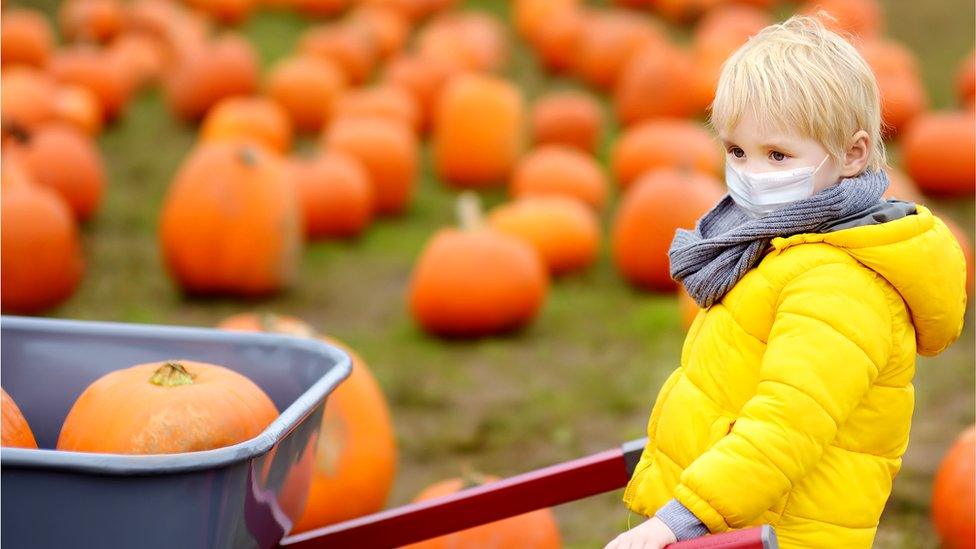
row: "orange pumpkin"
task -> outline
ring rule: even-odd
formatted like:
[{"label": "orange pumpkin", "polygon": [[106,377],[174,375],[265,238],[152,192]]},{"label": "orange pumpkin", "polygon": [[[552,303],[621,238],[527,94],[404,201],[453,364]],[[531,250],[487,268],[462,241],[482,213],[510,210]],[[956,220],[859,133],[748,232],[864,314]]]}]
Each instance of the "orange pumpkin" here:
[{"label": "orange pumpkin", "polygon": [[5,10],[0,17],[0,27],[2,31],[0,35],[0,64],[5,67],[16,65],[27,65],[37,67],[43,67],[47,62],[54,47],[54,40],[53,33],[45,17],[40,13],[29,9],[16,8]]},{"label": "orange pumpkin", "polygon": [[101,132],[103,118],[101,106],[96,96],[89,89],[75,85],[66,85],[58,88],[55,93],[53,106],[54,112],[54,117],[58,120],[73,126],[89,136],[94,136]]},{"label": "orange pumpkin", "polygon": [[574,51],[574,72],[586,82],[600,89],[608,90],[613,88],[620,74],[632,56],[647,45],[663,45],[666,41],[661,30],[642,19],[623,10],[592,11],[586,17]]},{"label": "orange pumpkin", "polygon": [[549,283],[546,267],[536,251],[521,239],[484,227],[475,195],[466,193],[460,199],[461,229],[448,228],[439,230],[425,246],[414,267],[408,291],[409,308],[414,318],[426,331],[438,335],[456,337],[475,337],[511,331],[523,326],[533,319],[543,304]]},{"label": "orange pumpkin", "polygon": [[925,194],[953,196],[972,196],[976,182],[976,122],[971,112],[958,111],[954,112],[932,112],[919,115],[908,128],[902,137],[901,144],[902,160],[907,172]]},{"label": "orange pumpkin", "polygon": [[367,227],[372,219],[374,203],[373,189],[368,173],[355,158],[337,151],[331,151],[308,159],[294,158],[289,161],[287,167],[287,177],[295,187],[301,207],[306,236],[310,238],[333,237],[341,238],[357,236]]},{"label": "orange pumpkin", "polygon": [[48,75],[30,67],[13,67],[2,71],[0,79],[0,115],[5,133],[14,130],[29,130],[51,120],[55,116],[54,104],[57,85]]},{"label": "orange pumpkin", "polygon": [[318,132],[323,126],[324,122],[330,118],[336,102],[346,86],[346,75],[331,61],[305,55],[283,59],[274,66],[268,78],[266,88],[267,94],[285,109],[296,129],[303,132]]},{"label": "orange pumpkin", "polygon": [[344,73],[348,82],[357,86],[366,81],[372,72],[378,60],[378,49],[369,32],[360,25],[347,24],[312,27],[303,34],[299,43],[299,51],[304,54],[315,56],[335,63]]},{"label": "orange pumpkin", "polygon": [[201,127],[201,139],[205,141],[249,141],[275,152],[284,153],[291,149],[292,137],[291,123],[285,110],[272,100],[261,97],[230,97],[222,100],[209,111]]},{"label": "orange pumpkin", "polygon": [[[0,286],[0,307],[5,312],[25,314],[40,312],[52,308],[71,296],[80,281],[84,267],[79,234],[72,212],[62,197],[51,189],[33,184],[18,158],[5,153],[2,165],[2,191],[0,195],[0,240]],[[7,429],[5,424],[2,430],[6,438]],[[4,409],[4,422],[8,416]]]},{"label": "orange pumpkin", "polygon": [[[236,24],[246,20],[257,5],[257,0],[188,0],[188,3],[198,10],[225,24]],[[292,0],[295,4],[299,4],[298,0]]]},{"label": "orange pumpkin", "polygon": [[412,22],[417,22],[422,19],[438,12],[445,11],[454,6],[458,0],[360,0],[362,4],[371,6],[382,7],[394,10]]},{"label": "orange pumpkin", "polygon": [[624,67],[619,77],[613,96],[614,104],[618,118],[625,127],[647,119],[672,117],[681,118],[692,115],[698,107],[693,100],[693,96],[688,93],[688,88],[692,85],[694,70],[691,56],[679,48],[668,45],[655,44],[644,47],[634,54]]},{"label": "orange pumpkin", "polygon": [[514,0],[512,4],[513,18],[516,30],[521,37],[531,40],[537,33],[551,21],[553,14],[569,6],[575,6],[579,4],[579,0]]},{"label": "orange pumpkin", "polygon": [[0,387],[0,415],[2,415],[2,426],[0,426],[0,447],[38,448],[35,438],[29,425],[18,406],[5,390]]},{"label": "orange pumpkin", "polygon": [[140,89],[159,80],[162,74],[163,69],[167,62],[167,53],[164,45],[158,40],[148,35],[140,33],[126,33],[115,39],[110,46],[110,53],[122,67],[122,71],[128,77],[128,88],[135,90]]},{"label": "orange pumpkin", "polygon": [[[404,549],[492,548],[517,547],[524,549],[558,549],[562,547],[560,532],[553,512],[549,509],[541,509],[406,546]],[[438,482],[425,489],[415,498],[414,503],[445,496],[469,488],[498,480],[497,477],[469,474],[464,478],[454,478]]]},{"label": "orange pumpkin", "polygon": [[668,169],[648,172],[643,176],[626,192],[613,221],[612,238],[613,259],[620,273],[632,284],[641,288],[656,291],[674,291],[678,285],[671,279],[667,251],[677,228],[693,228],[697,220],[721,199],[724,194],[722,184],[713,177],[697,172]]},{"label": "orange pumpkin", "polygon": [[884,195],[885,200],[893,198],[916,203],[924,202],[924,198],[913,181],[901,170],[892,166],[886,166],[885,171],[889,179],[889,186]]},{"label": "orange pumpkin", "polygon": [[636,179],[649,170],[657,168],[685,168],[720,177],[724,166],[721,148],[709,132],[699,123],[686,120],[670,120],[660,119],[641,123],[630,128],[623,132],[613,146],[611,153],[611,163],[612,171],[618,183],[622,188],[626,188]]},{"label": "orange pumpkin", "polygon": [[932,520],[945,549],[970,549],[976,546],[976,492],[973,481],[976,475],[976,426],[971,426],[958,437],[941,462],[934,481],[932,497]]},{"label": "orange pumpkin", "polygon": [[532,196],[569,196],[582,201],[598,211],[606,202],[608,184],[599,164],[595,159],[576,149],[557,145],[549,145],[535,149],[521,159],[515,169],[510,186],[511,196],[518,198]]},{"label": "orange pumpkin", "polygon": [[501,69],[508,59],[508,48],[504,27],[498,19],[486,13],[468,12],[455,12],[439,16],[425,26],[417,37],[416,50],[421,57],[432,59],[437,59],[463,69],[475,71],[493,71]]},{"label": "orange pumpkin", "polygon": [[166,102],[173,113],[184,120],[200,120],[211,107],[224,98],[239,95],[252,95],[257,88],[258,74],[258,60],[253,47],[244,39],[235,35],[226,35],[219,39],[194,46],[182,52],[174,63],[173,69],[164,80],[164,87]]},{"label": "orange pumpkin", "polygon": [[940,219],[945,223],[947,227],[953,234],[963,252],[966,262],[967,279],[966,286],[968,295],[973,296],[972,292],[974,288],[974,278],[976,278],[976,266],[973,247],[970,238],[964,230],[950,218],[944,215],[939,215]]},{"label": "orange pumpkin", "polygon": [[401,51],[409,38],[410,28],[409,21],[397,10],[387,7],[380,6],[360,5],[350,13],[350,21],[362,25],[372,36],[380,59],[388,59]]},{"label": "orange pumpkin", "polygon": [[326,132],[324,142],[327,150],[343,152],[358,160],[367,171],[373,190],[375,213],[393,215],[403,212],[412,200],[419,168],[419,146],[416,138],[409,128],[403,124],[378,118],[345,118],[336,121]]},{"label": "orange pumpkin", "polygon": [[678,294],[679,310],[681,317],[681,323],[684,330],[688,331],[700,310],[697,304],[682,285],[678,284]]},{"label": "orange pumpkin", "polygon": [[697,25],[694,32],[692,56],[695,70],[692,75],[691,90],[691,100],[697,111],[705,111],[713,101],[722,66],[725,60],[749,38],[773,22],[769,14],[765,11],[752,6],[735,4],[721,6],[708,12]]},{"label": "orange pumpkin", "polygon": [[956,89],[958,101],[962,105],[972,105],[976,99],[976,50],[972,50],[966,58],[962,60],[957,70],[956,77]]},{"label": "orange pumpkin", "polygon": [[114,38],[123,28],[125,16],[123,5],[119,0],[66,0],[61,3],[58,16],[62,35],[69,41],[92,42],[107,42]]},{"label": "orange pumpkin", "polygon": [[600,105],[593,97],[583,92],[569,91],[555,91],[540,97],[533,106],[531,116],[531,133],[536,144],[557,144],[570,146],[589,153],[595,153],[603,133],[603,117]]},{"label": "orange pumpkin", "polygon": [[422,126],[425,131],[432,126],[436,104],[442,90],[452,76],[457,74],[458,70],[454,65],[446,61],[435,59],[430,59],[414,54],[407,54],[393,59],[386,67],[383,78],[383,82],[403,88],[412,94],[420,109]]},{"label": "orange pumpkin", "polygon": [[414,97],[407,91],[397,86],[387,85],[381,85],[373,87],[360,88],[348,91],[340,97],[335,107],[333,118],[338,119],[344,117],[376,117],[404,124],[416,133],[420,132],[422,123],[420,109]]},{"label": "orange pumpkin", "polygon": [[306,14],[317,17],[331,16],[341,12],[350,4],[350,0],[290,0],[290,3],[293,7]]},{"label": "orange pumpkin", "polygon": [[186,292],[202,294],[229,294],[249,296],[271,293],[289,284],[296,275],[302,240],[298,204],[293,188],[286,184],[280,160],[265,149],[248,144],[217,142],[200,144],[182,164],[164,200],[160,224],[160,244],[168,271]]},{"label": "orange pumpkin", "polygon": [[34,182],[58,192],[65,200],[79,221],[85,221],[95,213],[101,200],[106,183],[105,168],[101,153],[94,142],[77,128],[61,123],[53,123],[39,127],[28,133],[19,136],[15,145],[15,152]]},{"label": "orange pumpkin", "polygon": [[[383,507],[392,487],[396,469],[397,446],[388,404],[382,390],[365,362],[354,351],[335,339],[317,335],[309,325],[295,318],[268,314],[250,314],[246,313],[223,320],[218,326],[230,330],[276,332],[305,337],[318,337],[346,351],[353,360],[352,373],[328,397],[322,421],[315,461],[315,467],[304,513],[292,529],[293,534],[378,511]],[[335,494],[344,494],[337,500]]]},{"label": "orange pumpkin", "polygon": [[893,41],[868,40],[858,43],[859,50],[870,66],[876,78],[881,96],[882,116],[886,136],[896,135],[906,127],[913,119],[927,108],[928,98],[919,74],[915,56],[906,46]]},{"label": "orange pumpkin", "polygon": [[531,44],[545,67],[552,71],[559,72],[566,71],[572,67],[574,62],[576,44],[583,31],[588,11],[576,5],[572,4],[552,11],[545,25],[540,26],[529,39]]},{"label": "orange pumpkin", "polygon": [[473,73],[459,76],[451,80],[439,99],[436,113],[433,140],[435,169],[439,177],[450,185],[461,188],[480,188],[504,185],[515,164],[522,148],[524,102],[519,89],[509,81],[497,77]]},{"label": "orange pumpkin", "polygon": [[130,81],[126,76],[122,65],[105,50],[97,49],[87,45],[78,45],[59,50],[52,58],[49,68],[51,74],[61,83],[78,85],[86,88],[98,98],[106,121],[112,121],[122,114],[131,96]]},{"label": "orange pumpkin", "polygon": [[823,19],[823,23],[829,28],[837,32],[858,36],[862,38],[874,38],[883,33],[883,16],[879,0],[808,0],[800,7],[800,13],[807,15],[815,15],[821,11],[827,12],[834,20],[827,18]]},{"label": "orange pumpkin", "polygon": [[727,0],[653,0],[653,5],[656,11],[672,22],[684,23],[696,19],[718,6]]},{"label": "orange pumpkin", "polygon": [[233,445],[255,437],[265,430],[278,416],[277,408],[263,390],[243,375],[219,365],[185,360],[174,360],[136,365],[108,373],[89,385],[76,400],[65,419],[57,444],[57,449],[67,451],[128,454],[169,454],[210,450]]},{"label": "orange pumpkin", "polygon": [[596,258],[600,240],[599,220],[593,210],[577,199],[564,196],[540,196],[524,198],[498,206],[489,213],[488,222],[493,229],[524,240],[536,249],[551,274],[555,276],[571,272],[583,270],[592,264]]}]

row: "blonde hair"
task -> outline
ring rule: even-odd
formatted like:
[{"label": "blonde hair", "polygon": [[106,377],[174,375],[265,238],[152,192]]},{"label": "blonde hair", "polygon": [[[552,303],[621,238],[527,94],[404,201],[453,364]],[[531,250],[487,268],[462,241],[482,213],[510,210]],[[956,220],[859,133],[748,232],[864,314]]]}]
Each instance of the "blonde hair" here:
[{"label": "blonde hair", "polygon": [[763,126],[799,134],[816,140],[836,159],[842,160],[854,134],[861,129],[869,134],[872,146],[866,167],[877,172],[885,166],[885,150],[881,135],[881,113],[878,87],[870,67],[852,44],[837,34],[825,28],[818,18],[795,16],[781,23],[769,26],[751,38],[724,62],[711,110],[710,121],[715,130],[729,132],[737,125],[747,110]]}]

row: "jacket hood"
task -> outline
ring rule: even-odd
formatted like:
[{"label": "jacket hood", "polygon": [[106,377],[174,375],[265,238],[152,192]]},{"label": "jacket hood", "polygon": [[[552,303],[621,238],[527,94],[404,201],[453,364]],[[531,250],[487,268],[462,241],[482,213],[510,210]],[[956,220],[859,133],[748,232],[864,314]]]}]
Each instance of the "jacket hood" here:
[{"label": "jacket hood", "polygon": [[807,233],[773,239],[771,245],[778,251],[799,243],[824,242],[843,249],[858,261],[883,277],[899,292],[908,307],[916,330],[917,352],[925,356],[934,356],[940,353],[959,337],[963,328],[967,297],[966,290],[966,261],[960,245],[943,221],[922,205],[915,205],[913,214],[906,214],[905,201],[897,204],[888,204],[856,220],[850,219],[834,226],[843,228],[822,233]]}]

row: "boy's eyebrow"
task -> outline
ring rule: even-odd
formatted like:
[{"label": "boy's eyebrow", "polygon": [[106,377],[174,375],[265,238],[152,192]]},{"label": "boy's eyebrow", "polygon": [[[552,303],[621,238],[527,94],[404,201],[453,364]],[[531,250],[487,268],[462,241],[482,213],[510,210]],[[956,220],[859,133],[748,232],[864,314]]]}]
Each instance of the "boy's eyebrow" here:
[{"label": "boy's eyebrow", "polygon": [[763,149],[777,149],[775,150],[784,149],[789,149],[791,148],[787,142],[775,141],[770,141],[765,143],[760,147]]}]

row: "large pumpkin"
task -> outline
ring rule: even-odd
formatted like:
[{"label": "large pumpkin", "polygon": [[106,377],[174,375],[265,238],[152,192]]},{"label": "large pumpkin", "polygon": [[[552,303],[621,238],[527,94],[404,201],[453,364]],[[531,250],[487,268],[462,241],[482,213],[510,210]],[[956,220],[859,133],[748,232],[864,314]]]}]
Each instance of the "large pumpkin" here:
[{"label": "large pumpkin", "polygon": [[37,67],[43,67],[48,60],[54,47],[54,40],[53,33],[45,17],[40,13],[29,9],[16,8],[5,10],[0,18],[0,27],[3,31],[0,35],[0,63],[5,67],[16,65],[27,65]]},{"label": "large pumpkin", "polygon": [[204,119],[201,129],[201,139],[205,141],[248,141],[267,148],[271,151],[285,153],[291,149],[292,133],[291,123],[285,110],[272,100],[260,97],[230,97],[222,100],[213,107]]},{"label": "large pumpkin", "polygon": [[224,98],[239,95],[251,95],[256,91],[258,79],[258,59],[253,47],[243,38],[233,35],[227,35],[214,41],[190,46],[179,54],[173,65],[173,69],[164,80],[164,88],[167,104],[173,113],[184,120],[197,120],[203,117],[211,107]]},{"label": "large pumpkin", "polygon": [[917,117],[902,136],[901,145],[902,160],[907,172],[925,194],[952,196],[972,196],[976,182],[976,121],[972,112],[960,111],[926,113]]},{"label": "large pumpkin", "polygon": [[704,16],[695,28],[692,53],[695,70],[692,76],[691,99],[697,111],[703,111],[712,104],[723,62],[749,38],[773,22],[768,12],[753,6],[734,4],[728,4],[710,11]]},{"label": "large pumpkin", "polygon": [[545,23],[528,39],[545,67],[552,71],[561,72],[566,71],[572,67],[575,59],[575,49],[584,28],[589,11],[575,4],[571,4],[553,10]]},{"label": "large pumpkin", "polygon": [[644,19],[622,10],[608,10],[606,11],[595,11],[587,15],[576,43],[573,68],[574,72],[586,82],[600,89],[609,90],[615,85],[621,72],[633,55],[646,46],[652,44],[662,45],[665,41],[662,31]]},{"label": "large pumpkin", "polygon": [[302,208],[305,233],[309,239],[328,237],[341,238],[357,236],[367,227],[373,217],[374,193],[368,173],[356,159],[342,152],[330,151],[308,159],[294,158],[289,160],[286,171],[290,183],[294,185]]},{"label": "large pumpkin", "polygon": [[379,54],[370,32],[361,26],[352,24],[312,27],[303,34],[299,43],[299,49],[301,53],[318,57],[332,62],[343,71],[348,82],[355,85],[361,84],[367,80],[377,63]]},{"label": "large pumpkin", "polygon": [[[493,522],[406,546],[404,549],[499,549],[513,547],[524,549],[558,549],[562,547],[561,537],[555,516],[550,509],[541,509]],[[490,482],[497,481],[497,477],[469,474],[464,478],[453,478],[438,482],[426,488],[413,500],[415,503],[441,497]]]},{"label": "large pumpkin", "polygon": [[522,158],[517,165],[511,181],[510,192],[515,197],[554,195],[575,197],[597,210],[602,208],[606,201],[608,189],[606,178],[598,162],[588,155],[576,149],[557,145],[548,145],[537,148]]},{"label": "large pumpkin", "polygon": [[80,281],[84,268],[79,234],[73,214],[63,198],[52,189],[34,184],[16,157],[5,154],[2,163],[2,190],[0,194],[0,240],[0,307],[5,312],[25,314],[41,312],[58,304],[71,296]]},{"label": "large pumpkin", "polygon": [[125,17],[123,4],[118,0],[65,0],[60,6],[58,17],[62,35],[69,41],[90,42],[107,42],[114,38],[123,28]]},{"label": "large pumpkin", "polygon": [[395,434],[388,404],[380,386],[361,357],[336,339],[317,335],[310,326],[295,318],[268,314],[245,314],[226,319],[219,324],[220,328],[231,330],[275,332],[305,337],[319,337],[347,352],[353,360],[352,373],[328,397],[319,435],[312,481],[304,513],[293,528],[293,532],[301,532],[381,510],[391,490],[396,470],[397,450]]},{"label": "large pumpkin", "polygon": [[626,193],[613,220],[612,239],[613,259],[620,273],[632,284],[641,288],[656,291],[674,291],[677,285],[670,275],[669,261],[667,253],[676,230],[680,228],[692,229],[698,219],[720,200],[724,194],[721,183],[711,176],[686,170],[655,170],[643,175]]},{"label": "large pumpkin", "polygon": [[436,111],[433,141],[435,169],[441,179],[453,186],[463,188],[483,188],[503,185],[514,167],[522,148],[523,136],[524,101],[518,88],[510,82],[497,77],[477,74],[467,74],[453,78],[441,95]]},{"label": "large pumpkin", "polygon": [[38,448],[36,440],[29,425],[18,406],[5,390],[0,388],[0,423],[0,446],[5,447]]},{"label": "large pumpkin", "polygon": [[914,54],[905,46],[895,41],[875,39],[859,42],[858,49],[870,66],[876,78],[881,98],[882,116],[886,136],[896,135],[910,124],[912,119],[924,111],[928,105],[928,98],[918,70],[917,61]]},{"label": "large pumpkin", "polygon": [[576,198],[561,196],[539,196],[524,198],[498,206],[489,212],[488,223],[493,229],[520,238],[534,247],[553,276],[585,269],[594,262],[599,248],[600,238],[599,220],[593,210]]},{"label": "large pumpkin", "polygon": [[332,61],[307,55],[282,59],[271,69],[266,86],[267,94],[285,109],[296,129],[303,132],[318,132],[331,116],[335,103],[347,85],[345,73]]},{"label": "large pumpkin", "polygon": [[827,12],[833,19],[823,19],[823,23],[830,29],[843,34],[854,35],[863,38],[875,38],[882,33],[884,25],[884,19],[879,0],[808,0],[800,7],[800,12],[806,15],[815,15],[821,11]]},{"label": "large pumpkin", "polygon": [[87,88],[97,97],[102,107],[103,114],[106,120],[113,120],[122,114],[131,96],[130,80],[125,75],[124,68],[117,59],[104,50],[96,49],[88,45],[79,45],[61,49],[52,57],[49,67],[50,72],[59,82],[79,85]]},{"label": "large pumpkin", "polygon": [[422,127],[422,121],[420,109],[415,99],[411,93],[401,87],[390,85],[380,85],[351,90],[343,94],[336,103],[333,115],[334,119],[345,117],[376,117],[388,119],[405,125],[412,129],[415,133],[419,133]]},{"label": "large pumpkin", "polygon": [[526,325],[537,313],[545,299],[549,283],[546,268],[536,251],[521,239],[484,227],[474,195],[463,194],[460,203],[462,228],[441,229],[425,246],[414,267],[408,291],[409,308],[416,321],[427,331],[439,335],[457,337],[475,337],[510,331]]},{"label": "large pumpkin", "polygon": [[373,190],[375,210],[378,214],[394,215],[403,212],[412,201],[419,165],[419,145],[412,131],[404,124],[378,118],[360,118],[352,117],[338,120],[327,130],[324,141],[326,149],[345,153],[359,161],[368,173]]},{"label": "large pumpkin", "polygon": [[375,43],[380,59],[386,60],[402,50],[410,34],[410,28],[409,21],[399,12],[393,8],[381,6],[360,5],[351,12],[349,16],[351,21],[364,26],[371,34]]},{"label": "large pumpkin", "polygon": [[973,482],[976,477],[976,426],[971,426],[958,437],[941,462],[934,481],[932,497],[932,520],[945,549],[971,549],[976,546],[976,489]]},{"label": "large pumpkin", "polygon": [[508,47],[504,27],[497,18],[485,13],[469,12],[455,12],[441,15],[426,25],[418,36],[416,45],[417,51],[422,57],[441,60],[460,68],[475,71],[492,71],[501,69],[508,59]]},{"label": "large pumpkin", "polygon": [[168,454],[210,450],[233,445],[255,437],[267,428],[279,415],[274,403],[258,386],[244,376],[220,365],[184,360],[175,360],[137,365],[108,373],[89,385],[76,400],[64,421],[57,444],[59,450],[85,452],[129,454]]},{"label": "large pumpkin", "polygon": [[649,170],[659,168],[673,168],[690,169],[719,177],[724,166],[721,147],[708,131],[701,124],[687,120],[673,120],[663,119],[644,122],[628,129],[619,136],[611,151],[611,167],[618,184],[625,189],[636,179]]},{"label": "large pumpkin", "polygon": [[416,101],[421,111],[422,127],[426,130],[432,126],[436,104],[442,90],[452,76],[456,75],[458,70],[452,63],[442,60],[430,59],[414,54],[409,54],[396,57],[386,66],[383,81],[388,84],[399,86],[411,93]]},{"label": "large pumpkin", "polygon": [[169,59],[169,53],[165,43],[144,33],[126,33],[115,39],[110,46],[109,52],[122,67],[122,71],[127,76],[129,89],[137,90],[157,82],[160,78]]},{"label": "large pumpkin", "polygon": [[160,225],[160,241],[164,259],[170,273],[186,292],[204,294],[262,295],[275,291],[289,284],[296,275],[302,240],[298,204],[293,188],[286,183],[280,160],[270,152],[252,145],[229,143],[205,143],[198,146],[182,164],[164,200]]},{"label": "large pumpkin", "polygon": [[530,39],[551,20],[553,14],[569,6],[575,6],[579,4],[579,0],[513,0],[512,7],[514,24],[517,31],[523,38]]},{"label": "large pumpkin", "polygon": [[636,52],[624,66],[618,80],[613,96],[614,104],[618,118],[623,125],[628,126],[647,119],[672,117],[681,118],[689,116],[697,110],[698,106],[687,91],[691,87],[695,70],[691,55],[675,46],[655,44],[645,46]]},{"label": "large pumpkin", "polygon": [[23,130],[31,129],[51,120],[55,114],[54,103],[57,85],[47,74],[31,67],[15,67],[8,69],[4,69],[0,78],[0,117],[5,133],[18,129]]},{"label": "large pumpkin", "polygon": [[555,91],[542,96],[534,103],[531,114],[531,133],[534,144],[555,144],[571,146],[589,153],[595,153],[602,137],[604,124],[602,111],[600,105],[592,96],[582,92],[572,91]]}]

